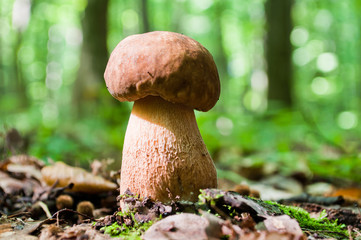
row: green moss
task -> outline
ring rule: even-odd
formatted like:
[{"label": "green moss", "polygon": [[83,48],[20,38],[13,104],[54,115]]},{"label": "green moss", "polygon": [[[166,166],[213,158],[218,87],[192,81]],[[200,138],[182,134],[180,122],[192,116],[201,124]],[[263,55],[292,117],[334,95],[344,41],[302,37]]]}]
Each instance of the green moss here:
[{"label": "green moss", "polygon": [[224,194],[220,193],[218,193],[214,195],[209,195],[207,190],[209,189],[200,189],[200,194],[198,196],[199,201],[197,202],[200,204],[202,204],[209,201],[214,201],[224,196]]},{"label": "green moss", "polygon": [[198,202],[196,202],[196,207],[203,210],[208,211],[207,202],[210,206],[214,206],[216,205],[216,201],[225,196],[224,195],[222,192],[216,192],[218,191],[213,192],[208,190],[210,189],[200,189],[200,193],[198,196]]},{"label": "green moss", "polygon": [[275,206],[285,214],[297,220],[301,228],[305,232],[312,233],[316,233],[320,236],[330,238],[328,237],[332,237],[338,239],[349,239],[349,235],[346,228],[345,224],[338,224],[337,221],[331,221],[326,218],[326,213],[324,210],[321,214],[319,218],[312,218],[309,213],[305,210],[301,208],[292,206],[287,206],[270,201],[265,201],[265,203],[271,205]]},{"label": "green moss", "polygon": [[116,222],[109,226],[108,226],[101,228],[101,230],[113,237],[119,237],[132,240],[140,240],[142,235],[149,227],[153,225],[154,221],[144,222],[140,222],[135,219],[134,214],[135,213],[127,213],[119,212],[117,215],[131,218],[133,225],[128,226],[124,223],[120,225]]}]

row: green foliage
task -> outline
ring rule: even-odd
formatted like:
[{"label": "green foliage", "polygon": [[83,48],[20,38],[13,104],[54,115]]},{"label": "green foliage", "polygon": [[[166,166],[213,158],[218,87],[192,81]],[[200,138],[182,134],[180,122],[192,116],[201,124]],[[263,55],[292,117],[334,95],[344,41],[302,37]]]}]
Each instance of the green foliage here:
[{"label": "green foliage", "polygon": [[[121,226],[116,222],[112,224],[112,225],[101,228],[101,231],[104,231],[104,233],[108,234],[113,237],[120,237],[122,238],[136,240],[141,239],[141,235],[153,224],[153,221],[152,221],[141,223],[135,220],[134,215],[135,214],[131,213],[131,217],[134,223],[132,226],[127,226],[124,222]],[[125,215],[122,213],[118,213],[118,215]]]},{"label": "green foliage", "polygon": [[[268,82],[264,60],[264,37],[267,30],[264,9],[265,0],[244,0],[241,5],[237,0],[217,1],[184,0],[180,1],[148,0],[148,19],[143,19],[144,15],[138,1],[128,0],[120,1],[110,0],[108,10],[108,34],[106,38],[109,53],[120,40],[129,35],[143,32],[145,20],[148,20],[151,30],[166,30],[184,33],[202,43],[213,55],[220,73],[222,90],[220,99],[214,109],[206,113],[196,113],[200,130],[207,146],[221,171],[220,175],[237,168],[243,162],[261,165],[274,164],[284,175],[301,168],[317,175],[333,175],[360,181],[360,158],[358,154],[361,132],[359,87],[361,76],[360,64],[361,36],[359,16],[360,4],[358,0],[323,2],[294,0],[292,15],[294,26],[290,37],[293,48],[293,96],[295,104],[291,110],[272,109],[275,104],[267,101],[267,88]],[[87,0],[48,1],[44,0],[30,1],[7,0],[0,3],[0,128],[17,128],[29,142],[27,152],[43,159],[50,158],[83,164],[94,158],[112,157],[119,160],[131,104],[117,102],[109,95],[102,78],[95,84],[89,81],[89,89],[79,89],[77,82],[83,43],[92,40],[82,38],[82,21],[87,5]],[[329,146],[344,151],[335,158],[330,158],[330,154],[321,150]],[[22,9],[29,9],[29,17],[24,14],[16,21]],[[74,97],[78,90],[84,94],[78,99]],[[230,178],[239,181],[234,173]]]},{"label": "green foliage", "polygon": [[266,204],[273,205],[280,209],[283,213],[297,220],[300,226],[303,231],[312,233],[316,233],[320,236],[328,238],[333,237],[331,238],[344,239],[349,239],[349,235],[345,225],[343,224],[338,224],[337,221],[331,221],[326,218],[326,214],[325,209],[318,218],[311,218],[309,213],[305,210],[301,208],[292,206],[288,206],[280,204],[270,201],[265,201]]},{"label": "green foliage", "polygon": [[220,193],[217,194],[213,196],[207,194],[206,190],[204,189],[200,189],[200,194],[198,196],[199,201],[197,201],[201,204],[214,200],[215,200],[224,196],[224,194]]}]

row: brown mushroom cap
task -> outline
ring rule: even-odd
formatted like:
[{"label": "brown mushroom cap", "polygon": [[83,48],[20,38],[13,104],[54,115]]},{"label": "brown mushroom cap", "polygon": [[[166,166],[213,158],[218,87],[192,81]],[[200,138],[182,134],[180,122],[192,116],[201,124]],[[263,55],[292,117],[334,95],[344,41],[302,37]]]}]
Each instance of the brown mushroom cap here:
[{"label": "brown mushroom cap", "polygon": [[121,101],[134,101],[145,97],[149,95],[159,96],[170,102],[183,104],[201,111],[207,111],[213,107],[219,99],[220,91],[220,83],[217,69],[212,56],[205,47],[198,42],[184,35],[177,33],[161,31],[147,33],[129,36],[121,41],[113,51],[108,62],[104,75],[107,87],[112,96]]}]

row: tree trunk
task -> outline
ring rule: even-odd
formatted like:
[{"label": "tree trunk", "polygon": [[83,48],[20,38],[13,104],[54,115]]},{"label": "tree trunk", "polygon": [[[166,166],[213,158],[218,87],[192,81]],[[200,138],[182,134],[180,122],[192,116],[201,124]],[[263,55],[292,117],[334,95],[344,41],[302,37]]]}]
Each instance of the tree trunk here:
[{"label": "tree trunk", "polygon": [[292,8],[293,0],[267,0],[265,5],[267,25],[266,48],[267,71],[269,80],[268,99],[270,103],[277,103],[284,107],[292,107],[292,71],[290,33],[292,29],[291,8]]},{"label": "tree trunk", "polygon": [[[103,75],[107,62],[108,57],[107,44],[107,20],[108,0],[98,1],[100,0],[89,0],[87,5],[82,23],[83,35],[83,43],[81,53],[80,68],[79,66],[78,75],[74,88],[73,97],[77,116],[83,114],[87,111],[84,103],[91,103],[98,100],[101,86],[105,88]],[[88,108],[92,110],[92,107]]]},{"label": "tree trunk", "polygon": [[227,73],[227,57],[223,45],[222,24],[221,19],[224,9],[224,3],[221,1],[217,1],[215,6],[214,27],[216,29],[215,34],[215,38],[218,44],[217,43],[216,55],[215,57],[217,61],[218,70],[220,75],[220,79],[226,79],[228,78]]},{"label": "tree trunk", "polygon": [[141,0],[141,11],[143,26],[143,32],[146,33],[144,32],[149,32],[150,30],[150,26],[148,12],[148,1],[146,0]]}]

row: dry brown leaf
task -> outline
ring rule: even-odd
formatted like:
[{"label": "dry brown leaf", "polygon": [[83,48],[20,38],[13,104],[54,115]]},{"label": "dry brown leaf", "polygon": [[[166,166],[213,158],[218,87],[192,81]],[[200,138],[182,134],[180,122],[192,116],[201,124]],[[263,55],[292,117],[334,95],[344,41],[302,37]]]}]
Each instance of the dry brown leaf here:
[{"label": "dry brown leaf", "polygon": [[304,240],[307,238],[296,238],[293,234],[289,233],[271,232],[266,231],[263,231],[259,232],[253,232],[242,235],[241,239],[254,240]]},{"label": "dry brown leaf", "polygon": [[0,238],[3,233],[12,232],[13,230],[13,229],[10,223],[6,223],[4,224],[0,224]]},{"label": "dry brown leaf", "polygon": [[24,155],[15,155],[10,157],[4,161],[0,163],[0,170],[7,172],[11,174],[23,174],[26,178],[30,178],[32,177],[40,181],[41,179],[41,175],[40,171],[44,164],[42,161],[32,156]]},{"label": "dry brown leaf", "polygon": [[39,240],[54,240],[58,239],[59,235],[61,232],[62,231],[60,227],[59,227],[54,224],[53,224],[45,226],[41,231],[41,234],[39,236]]},{"label": "dry brown leaf", "polygon": [[264,224],[266,228],[269,232],[275,232],[284,234],[285,233],[292,235],[293,235],[295,240],[302,239],[304,238],[304,235],[297,221],[296,220],[291,218],[287,215],[283,215],[279,216],[268,216],[266,220],[264,220]]},{"label": "dry brown leaf", "polygon": [[3,172],[0,171],[0,188],[2,188],[5,193],[11,195],[18,193],[19,191],[23,189],[23,183],[22,181],[11,177],[7,174]]},{"label": "dry brown leaf", "polygon": [[167,217],[156,223],[151,226],[144,234],[143,239],[147,240],[151,240],[180,239],[195,239],[199,240],[206,239],[210,239],[206,233],[206,229],[209,223],[207,219],[197,215],[193,214],[185,213],[181,213],[183,214],[174,215]]},{"label": "dry brown leaf", "polygon": [[2,168],[6,167],[7,164],[12,163],[10,164],[25,165],[32,165],[36,167],[38,169],[42,169],[40,168],[44,167],[44,163],[40,160],[37,158],[33,156],[30,156],[22,154],[20,155],[13,155],[11,156],[0,164],[0,167],[3,171],[4,169]]},{"label": "dry brown leaf", "polygon": [[110,239],[115,240],[120,238],[113,238],[106,234],[103,234],[96,230],[92,228],[91,224],[83,224],[81,225],[74,225],[73,227],[67,228],[64,232],[60,234],[59,240],[78,239],[83,239],[102,240],[106,240]]},{"label": "dry brown leaf", "polygon": [[41,170],[42,176],[43,181],[50,186],[58,181],[57,187],[64,187],[72,183],[74,184],[72,191],[88,193],[97,193],[109,191],[117,189],[117,185],[99,176],[95,176],[81,168],[69,166],[62,162],[56,162],[54,165],[45,167]]}]

